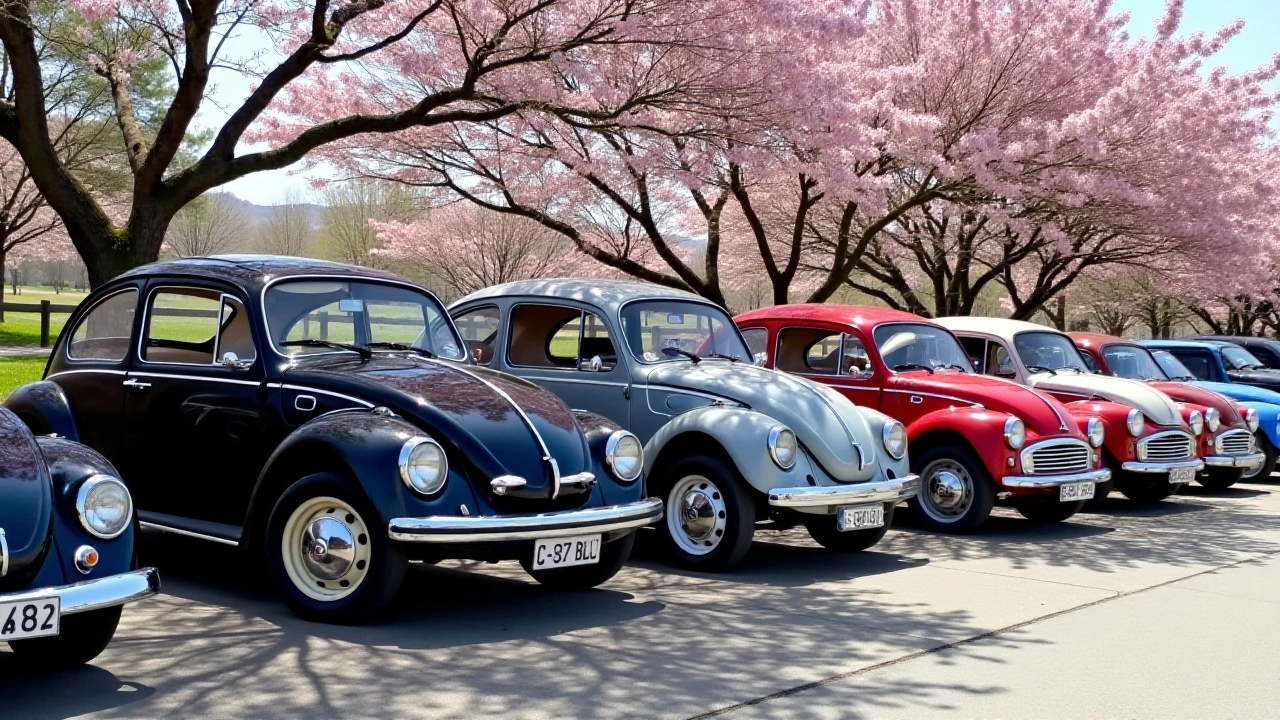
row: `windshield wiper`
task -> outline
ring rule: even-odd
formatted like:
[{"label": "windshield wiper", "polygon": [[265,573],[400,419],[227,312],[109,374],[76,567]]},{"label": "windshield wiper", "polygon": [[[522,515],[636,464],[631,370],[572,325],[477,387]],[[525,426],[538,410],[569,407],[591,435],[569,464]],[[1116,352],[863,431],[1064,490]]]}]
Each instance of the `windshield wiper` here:
[{"label": "windshield wiper", "polygon": [[969,372],[969,369],[963,366],[956,364],[952,363],[939,366],[940,369],[954,369],[961,372]]},{"label": "windshield wiper", "polygon": [[1058,373],[1055,370],[1044,366],[1036,365],[1027,365],[1026,368],[1033,373],[1038,372],[1043,372],[1048,373],[1052,375],[1056,375]]},{"label": "windshield wiper", "polygon": [[934,374],[934,369],[928,366],[916,363],[904,363],[893,366],[893,371],[916,370],[924,370],[931,374]]},{"label": "windshield wiper", "polygon": [[310,347],[325,347],[349,351],[357,353],[361,358],[366,360],[372,358],[373,352],[366,346],[309,338],[299,340],[287,341],[280,343],[281,347],[299,346]]},{"label": "windshield wiper", "polygon": [[1181,376],[1177,376],[1170,378],[1172,381],[1179,382],[1188,382],[1197,380],[1196,376],[1188,375],[1183,375]]},{"label": "windshield wiper", "polygon": [[436,354],[423,348],[403,343],[395,342],[387,342],[381,341],[368,343],[365,347],[372,349],[381,349],[396,350],[416,353],[427,358],[434,358]]},{"label": "windshield wiper", "polygon": [[695,353],[674,347],[663,347],[660,352],[669,357],[683,356],[689,359],[695,364],[701,361],[703,359]]},{"label": "windshield wiper", "polygon": [[711,358],[724,359],[733,362],[737,362],[741,361],[741,358],[720,353],[714,353],[714,352],[702,357]]}]

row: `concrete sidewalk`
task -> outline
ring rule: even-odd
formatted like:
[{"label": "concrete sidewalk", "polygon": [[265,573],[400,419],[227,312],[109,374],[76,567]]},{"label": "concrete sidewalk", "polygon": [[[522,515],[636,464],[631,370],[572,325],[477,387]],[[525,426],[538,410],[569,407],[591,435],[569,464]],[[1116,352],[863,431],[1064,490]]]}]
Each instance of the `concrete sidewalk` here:
[{"label": "concrete sidewalk", "polygon": [[26,357],[47,358],[51,352],[51,348],[44,348],[28,346],[0,346],[0,358],[13,357]]}]

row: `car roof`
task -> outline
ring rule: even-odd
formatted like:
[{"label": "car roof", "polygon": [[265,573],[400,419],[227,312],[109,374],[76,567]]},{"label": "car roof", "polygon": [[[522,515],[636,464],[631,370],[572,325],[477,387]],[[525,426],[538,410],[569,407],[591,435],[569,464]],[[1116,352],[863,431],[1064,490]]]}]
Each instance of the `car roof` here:
[{"label": "car roof", "polygon": [[690,292],[639,281],[591,278],[544,278],[510,282],[489,287],[470,294],[453,303],[452,308],[477,300],[519,296],[568,300],[592,304],[611,314],[615,314],[622,304],[635,299],[664,299],[693,301],[715,305],[709,300]]},{"label": "car roof", "polygon": [[762,308],[741,314],[735,319],[740,323],[767,319],[800,320],[835,322],[857,327],[867,327],[886,322],[901,322],[932,323],[932,320],[911,313],[882,307],[835,304],[808,303],[775,306]]},{"label": "car roof", "polygon": [[1103,347],[1108,345],[1120,343],[1134,345],[1135,341],[1116,336],[1103,333],[1081,332],[1069,332],[1068,334],[1077,345],[1084,347]]},{"label": "car roof", "polygon": [[282,256],[245,254],[187,258],[147,264],[130,270],[120,275],[118,279],[123,279],[164,275],[181,275],[222,280],[253,290],[281,277],[319,275],[390,280],[409,282],[395,274],[375,269],[315,259]]},{"label": "car roof", "polygon": [[1029,331],[1058,332],[1055,328],[1030,322],[1005,318],[1000,318],[965,316],[953,316],[951,317],[939,318],[935,321],[955,332],[969,332],[993,335],[1007,341],[1012,341],[1013,337],[1020,333]]},{"label": "car roof", "polygon": [[1138,341],[1142,346],[1164,348],[1203,349],[1232,345],[1234,344],[1225,341],[1209,340],[1190,340],[1180,339],[1176,340],[1160,339],[1147,339]]},{"label": "car roof", "polygon": [[1188,339],[1201,341],[1239,343],[1242,342],[1267,343],[1275,343],[1280,342],[1280,339],[1252,336],[1228,336],[1217,335],[1213,336],[1197,336]]}]

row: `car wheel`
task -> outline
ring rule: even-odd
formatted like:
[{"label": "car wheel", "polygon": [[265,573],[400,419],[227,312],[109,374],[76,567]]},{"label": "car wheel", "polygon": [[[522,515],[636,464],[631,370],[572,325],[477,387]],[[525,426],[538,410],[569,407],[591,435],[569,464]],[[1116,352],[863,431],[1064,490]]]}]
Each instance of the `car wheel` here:
[{"label": "car wheel", "polygon": [[829,550],[840,552],[856,552],[864,550],[878,543],[886,534],[892,522],[894,511],[894,506],[886,503],[883,527],[843,532],[837,529],[837,515],[805,515],[804,524],[813,540]]},{"label": "car wheel", "polygon": [[1117,489],[1132,501],[1142,503],[1152,503],[1164,500],[1180,489],[1182,485],[1169,483],[1167,473],[1122,473],[1117,480]]},{"label": "car wheel", "polygon": [[542,585],[559,590],[586,590],[602,584],[618,573],[630,556],[635,540],[636,534],[634,530],[621,538],[604,544],[601,548],[599,561],[593,564],[539,571],[532,569],[532,558],[527,554],[521,557],[520,562],[527,573]]},{"label": "car wheel", "polygon": [[994,506],[996,492],[994,484],[978,459],[967,448],[942,443],[912,457],[912,468],[920,477],[919,493],[907,502],[920,523],[932,531],[961,534],[974,531],[988,520]]},{"label": "car wheel", "polygon": [[1096,512],[1102,508],[1108,497],[1115,489],[1116,479],[1120,472],[1120,463],[1108,452],[1103,449],[1105,467],[1111,470],[1111,475],[1105,482],[1096,484],[1094,497],[1085,501],[1083,509]]},{"label": "car wheel", "polygon": [[389,539],[386,529],[365,496],[343,477],[328,473],[307,476],[289,487],[275,505],[268,522],[264,551],[270,572],[290,608],[301,617],[318,622],[356,624],[375,620],[379,612],[393,599],[402,582],[406,565],[404,557]]},{"label": "car wheel", "polygon": [[725,571],[741,562],[751,546],[755,525],[755,507],[749,486],[736,468],[718,458],[709,456],[694,456],[677,461],[666,473],[664,521],[659,526],[666,547],[675,564],[685,568],[707,572]]},{"label": "car wheel", "polygon": [[1048,500],[1026,500],[1016,502],[1014,506],[1017,511],[1029,520],[1040,523],[1056,523],[1064,521],[1079,512],[1085,505],[1086,501],[1061,502],[1054,499]]},{"label": "car wheel", "polygon": [[1241,479],[1245,481],[1260,481],[1269,479],[1275,470],[1277,462],[1277,450],[1264,432],[1258,431],[1255,435],[1257,446],[1265,455],[1265,459],[1261,465],[1250,469],[1246,469]]},{"label": "car wheel", "polygon": [[1199,484],[1206,488],[1217,490],[1227,489],[1241,480],[1245,472],[1244,468],[1235,468],[1215,467],[1206,469],[1196,474],[1196,479]]},{"label": "car wheel", "polygon": [[61,620],[59,635],[51,637],[9,641],[10,647],[23,663],[44,669],[77,667],[91,661],[104,651],[113,637],[121,617],[122,605],[100,610],[64,616]]}]

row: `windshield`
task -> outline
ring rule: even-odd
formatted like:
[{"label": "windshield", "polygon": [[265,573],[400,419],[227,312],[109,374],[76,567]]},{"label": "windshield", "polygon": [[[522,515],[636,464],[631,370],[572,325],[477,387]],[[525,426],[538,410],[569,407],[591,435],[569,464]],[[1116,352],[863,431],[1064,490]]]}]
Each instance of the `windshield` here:
[{"label": "windshield", "polygon": [[1124,378],[1142,380],[1165,380],[1169,379],[1165,372],[1146,349],[1134,346],[1117,344],[1105,346],[1102,350],[1108,368],[1112,375]]},{"label": "windshield", "polygon": [[1024,365],[1031,372],[1056,371],[1066,369],[1073,369],[1082,372],[1089,372],[1070,338],[1059,333],[1048,331],[1041,332],[1033,331],[1020,333],[1014,337],[1015,350]]},{"label": "windshield", "polygon": [[1175,380],[1194,380],[1196,377],[1189,368],[1185,365],[1176,357],[1167,351],[1161,350],[1156,350],[1152,352],[1153,358],[1168,377]]},{"label": "windshield", "polygon": [[873,339],[886,366],[893,371],[929,368],[950,368],[965,372],[973,372],[973,367],[966,353],[952,334],[944,329],[921,323],[890,323],[877,326],[873,331]]},{"label": "windshield", "polygon": [[736,327],[726,313],[715,306],[687,301],[641,301],[627,304],[621,312],[622,328],[631,352],[640,362],[653,363],[689,358],[686,352],[702,358],[720,356],[751,363],[752,357]]},{"label": "windshield", "polygon": [[413,288],[355,280],[309,280],[279,282],[267,291],[265,301],[266,317],[271,340],[281,353],[289,355],[341,352],[342,348],[327,346],[323,343],[339,343],[365,347],[382,343],[416,348],[441,358],[453,360],[464,360],[463,345],[442,306],[433,296]]},{"label": "windshield", "polygon": [[1222,359],[1225,366],[1230,370],[1255,369],[1261,369],[1265,367],[1256,357],[1241,347],[1223,345],[1220,350]]}]

